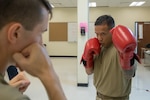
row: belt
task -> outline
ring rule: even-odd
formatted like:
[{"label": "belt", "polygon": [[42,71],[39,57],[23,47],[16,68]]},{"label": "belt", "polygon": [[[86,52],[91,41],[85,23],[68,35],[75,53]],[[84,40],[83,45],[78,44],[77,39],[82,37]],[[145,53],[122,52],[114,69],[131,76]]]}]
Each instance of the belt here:
[{"label": "belt", "polygon": [[122,99],[126,100],[127,99],[128,100],[129,98],[129,96],[116,97],[112,97],[104,95],[98,92],[97,91],[97,96],[102,99],[116,99],[121,100]]}]

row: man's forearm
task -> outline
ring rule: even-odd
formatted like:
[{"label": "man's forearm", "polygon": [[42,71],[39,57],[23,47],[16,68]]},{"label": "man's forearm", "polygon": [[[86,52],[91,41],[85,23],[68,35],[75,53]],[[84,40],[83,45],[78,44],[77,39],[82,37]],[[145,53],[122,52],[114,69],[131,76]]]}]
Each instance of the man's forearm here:
[{"label": "man's forearm", "polygon": [[[53,76],[52,73],[48,73],[48,74],[46,74],[41,77],[40,78],[40,79],[44,86],[46,90],[50,100],[67,100],[67,98],[66,98],[60,83],[58,76],[54,73],[53,72]],[[48,75],[50,74],[51,74],[52,75]]]},{"label": "man's forearm", "polygon": [[87,74],[90,75],[92,74],[94,69],[93,68],[95,67],[91,67],[89,68],[85,68]]},{"label": "man's forearm", "polygon": [[126,78],[127,77],[129,79],[130,79],[134,76],[135,76],[136,69],[137,67],[137,63],[135,61],[134,65],[131,66],[131,69],[127,70],[124,70],[123,68],[123,72]]}]

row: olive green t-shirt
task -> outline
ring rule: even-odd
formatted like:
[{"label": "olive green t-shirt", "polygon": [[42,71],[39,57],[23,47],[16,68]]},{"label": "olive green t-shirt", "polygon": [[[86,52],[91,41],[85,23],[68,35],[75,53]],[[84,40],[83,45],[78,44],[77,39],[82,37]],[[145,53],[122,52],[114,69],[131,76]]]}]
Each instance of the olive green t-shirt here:
[{"label": "olive green t-shirt", "polygon": [[104,95],[112,97],[117,97],[128,96],[130,94],[131,88],[131,79],[126,79],[120,66],[120,65],[118,53],[116,49],[112,43],[110,47],[109,45],[109,48],[102,48],[102,49],[99,55],[95,57],[94,64],[94,84],[96,88],[97,92],[98,92]]},{"label": "olive green t-shirt", "polygon": [[10,86],[4,79],[4,78],[0,73],[0,100],[31,100],[26,96],[24,95],[15,88]]}]

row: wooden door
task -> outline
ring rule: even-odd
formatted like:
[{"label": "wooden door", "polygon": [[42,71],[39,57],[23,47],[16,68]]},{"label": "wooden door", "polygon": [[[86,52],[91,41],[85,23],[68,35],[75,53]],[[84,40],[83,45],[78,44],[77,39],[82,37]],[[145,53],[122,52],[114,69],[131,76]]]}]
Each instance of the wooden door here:
[{"label": "wooden door", "polygon": [[[142,55],[144,54],[141,55],[141,48],[145,48],[147,44],[150,44],[150,22],[136,22],[137,24],[136,23],[137,27],[137,31],[136,29],[137,33],[137,39],[138,43],[137,50],[138,55],[143,57]],[[142,30],[142,34],[141,32]]]}]

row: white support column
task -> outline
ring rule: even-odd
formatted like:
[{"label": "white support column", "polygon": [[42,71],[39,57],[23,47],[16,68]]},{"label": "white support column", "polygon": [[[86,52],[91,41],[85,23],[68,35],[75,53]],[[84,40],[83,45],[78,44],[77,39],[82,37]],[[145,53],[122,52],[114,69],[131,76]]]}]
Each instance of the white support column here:
[{"label": "white support column", "polygon": [[[77,14],[78,18],[77,16],[78,20],[78,38],[77,40],[78,44],[77,48],[78,46],[77,61],[78,61],[77,64],[78,62],[77,66],[78,64],[77,71],[77,75],[78,73],[77,78],[77,85],[80,86],[88,86],[88,77],[85,71],[85,69],[83,65],[84,64],[80,64],[81,56],[82,58],[82,52],[83,54],[85,44],[88,39],[88,25],[89,17],[88,19],[89,15],[89,5],[88,7],[89,1],[87,0],[77,0]],[[81,24],[82,25],[86,27],[85,35],[81,35],[80,28]]]}]

